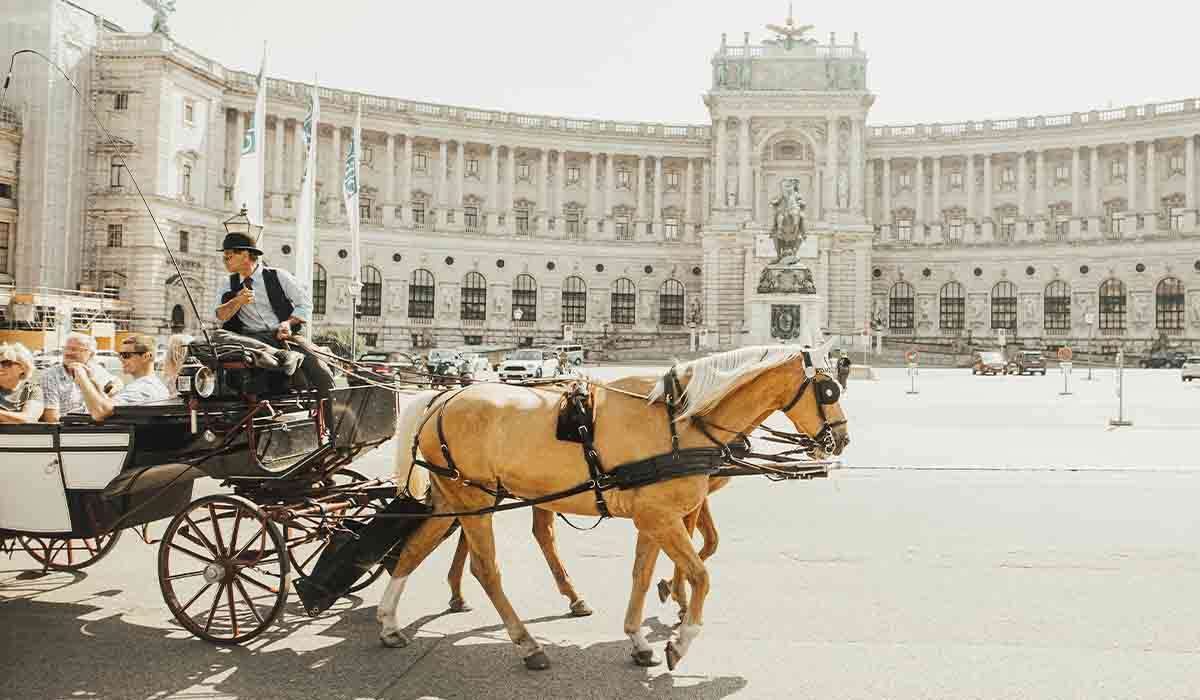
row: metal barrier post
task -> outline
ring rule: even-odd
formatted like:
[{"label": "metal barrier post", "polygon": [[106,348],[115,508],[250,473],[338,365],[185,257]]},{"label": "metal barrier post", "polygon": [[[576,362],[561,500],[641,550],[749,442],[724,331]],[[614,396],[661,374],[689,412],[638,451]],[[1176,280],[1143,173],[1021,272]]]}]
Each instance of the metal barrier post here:
[{"label": "metal barrier post", "polygon": [[1117,356],[1116,379],[1116,391],[1118,399],[1118,418],[1109,420],[1109,425],[1115,427],[1128,426],[1132,426],[1133,422],[1124,416],[1124,394],[1123,387],[1124,365],[1124,355],[1123,350],[1118,350]]},{"label": "metal barrier post", "polygon": [[910,395],[919,394],[919,390],[917,384],[918,369],[917,356],[916,352],[910,350],[906,355],[908,372],[910,379],[910,389],[905,393]]},{"label": "metal barrier post", "polygon": [[1068,361],[1063,361],[1059,363],[1063,378],[1063,390],[1059,392],[1059,396],[1067,396],[1072,395],[1069,384],[1069,380],[1072,368],[1072,362]]}]

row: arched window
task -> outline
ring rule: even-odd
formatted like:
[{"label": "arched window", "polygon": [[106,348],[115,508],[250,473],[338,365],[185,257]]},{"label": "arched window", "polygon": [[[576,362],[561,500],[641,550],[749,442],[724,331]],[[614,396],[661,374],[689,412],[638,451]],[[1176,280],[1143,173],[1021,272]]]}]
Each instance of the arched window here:
[{"label": "arched window", "polygon": [[377,317],[381,315],[382,287],[382,276],[378,269],[369,265],[361,268],[362,292],[359,309],[362,316]]},{"label": "arched window", "polygon": [[461,320],[485,320],[487,296],[486,279],[481,273],[473,271],[466,274],[463,281],[461,291]]},{"label": "arched window", "polygon": [[176,304],[171,311],[171,321],[170,325],[172,333],[178,333],[184,330],[185,324],[185,312],[183,306],[179,304]]},{"label": "arched window", "polygon": [[962,330],[964,326],[964,313],[965,307],[964,290],[960,283],[951,281],[943,285],[939,294],[939,327],[943,330]]},{"label": "arched window", "polygon": [[1069,331],[1071,324],[1071,304],[1069,284],[1062,280],[1054,280],[1047,285],[1044,292],[1044,329],[1048,331]]},{"label": "arched window", "polygon": [[682,326],[684,317],[684,285],[676,279],[668,279],[659,288],[659,324],[665,326]]},{"label": "arched window", "polygon": [[996,330],[1002,329],[1012,331],[1016,330],[1017,299],[1016,288],[1012,282],[1000,281],[993,286],[991,293],[991,329]]},{"label": "arched window", "polygon": [[326,270],[319,264],[314,264],[313,270],[312,291],[313,314],[324,315],[326,311],[327,287],[327,277]]},{"label": "arched window", "polygon": [[1118,279],[1109,279],[1101,284],[1099,291],[1099,328],[1103,331],[1124,331],[1125,327],[1126,305],[1126,296],[1125,285]]},{"label": "arched window", "polygon": [[562,314],[564,323],[576,323],[581,324],[586,322],[586,313],[587,291],[586,285],[583,279],[577,276],[570,276],[564,282],[562,296]]},{"label": "arched window", "polygon": [[410,277],[409,292],[408,314],[409,318],[420,319],[432,319],[434,315],[435,289],[435,282],[433,274],[425,269],[418,269],[413,271]]},{"label": "arched window", "polygon": [[1184,327],[1185,297],[1185,290],[1183,284],[1178,278],[1168,277],[1160,281],[1156,287],[1155,294],[1156,309],[1155,314],[1156,329],[1168,331],[1182,331]]},{"label": "arched window", "polygon": [[914,295],[912,286],[906,282],[901,281],[894,284],[889,295],[889,328],[893,330],[911,330],[914,325]]},{"label": "arched window", "polygon": [[611,319],[613,324],[633,325],[635,321],[636,299],[636,287],[632,281],[627,278],[619,278],[613,284],[611,292]]},{"label": "arched window", "polygon": [[[516,279],[512,294],[513,294],[512,302],[513,318],[521,321],[536,321],[537,315],[537,282],[530,274],[520,274]],[[519,320],[517,315],[518,309],[521,312]]]}]

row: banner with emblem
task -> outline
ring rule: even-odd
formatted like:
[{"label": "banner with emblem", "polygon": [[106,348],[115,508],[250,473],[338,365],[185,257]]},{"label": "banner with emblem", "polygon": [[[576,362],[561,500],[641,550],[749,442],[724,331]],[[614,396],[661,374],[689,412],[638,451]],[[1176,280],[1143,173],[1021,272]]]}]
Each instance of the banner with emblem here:
[{"label": "banner with emblem", "polygon": [[362,286],[361,275],[360,240],[360,217],[359,200],[360,178],[361,126],[361,99],[359,99],[352,137],[346,154],[343,187],[343,191],[351,238],[350,249],[351,283],[351,294],[356,300],[360,294]]},{"label": "banner with emblem", "polygon": [[[303,140],[306,156],[297,215],[297,226],[295,246],[295,275],[298,282],[312,293],[315,234],[315,185],[317,173],[317,129],[320,118],[320,107],[317,83],[314,75],[307,113],[302,126]],[[306,329],[312,324],[306,324]]]},{"label": "banner with emblem", "polygon": [[239,163],[234,190],[234,206],[245,208],[250,222],[257,226],[262,226],[264,217],[263,200],[265,177],[265,165],[263,154],[265,139],[265,120],[266,116],[265,99],[266,82],[265,75],[266,47],[264,43],[263,55],[259,73],[256,80],[257,92],[254,112],[249,126],[243,136]]}]

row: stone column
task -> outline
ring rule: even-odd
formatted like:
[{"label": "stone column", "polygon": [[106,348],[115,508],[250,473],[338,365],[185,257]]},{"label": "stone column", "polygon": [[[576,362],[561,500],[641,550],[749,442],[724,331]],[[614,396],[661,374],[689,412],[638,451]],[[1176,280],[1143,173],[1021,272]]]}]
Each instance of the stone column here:
[{"label": "stone column", "polygon": [[539,169],[538,174],[538,208],[545,212],[547,217],[553,216],[554,208],[553,202],[549,201],[548,189],[549,175],[549,149],[543,148],[540,153]]},{"label": "stone column", "polygon": [[924,157],[918,156],[916,166],[915,212],[914,231],[914,240],[917,240],[923,233],[922,227],[925,221],[924,202],[925,196]]},{"label": "stone column", "polygon": [[882,196],[882,211],[881,221],[885,224],[893,224],[893,217],[891,197],[892,176],[891,169],[891,156],[883,157]]},{"label": "stone column", "polygon": [[661,214],[662,206],[662,193],[663,189],[662,182],[663,172],[662,165],[663,157],[660,155],[655,157],[652,220],[655,226],[655,233],[661,235],[659,228],[662,218]]},{"label": "stone column", "polygon": [[[452,204],[452,208],[459,211],[463,211],[463,201],[465,194],[465,143],[460,140],[456,142],[455,181],[454,198]],[[465,224],[465,218],[459,221],[460,224]]]},{"label": "stone column", "polygon": [[709,161],[706,159],[701,161],[701,203],[699,215],[697,223],[705,223],[710,219],[712,206],[711,197],[711,189],[709,181]]},{"label": "stone column", "polygon": [[498,189],[500,149],[499,145],[493,143],[489,145],[490,150],[488,162],[487,190],[488,228],[490,232],[498,232],[498,214],[503,210],[500,205]]},{"label": "stone column", "polygon": [[383,207],[383,226],[388,227],[394,226],[395,221],[394,213],[395,207],[395,139],[393,134],[387,133],[385,144],[384,185],[381,198]]},{"label": "stone column", "polygon": [[1156,212],[1160,209],[1157,201],[1156,164],[1157,154],[1155,141],[1152,139],[1146,142],[1146,197],[1145,210],[1151,212]]},{"label": "stone column", "polygon": [[696,214],[695,203],[693,194],[694,174],[694,160],[689,156],[686,165],[684,179],[682,186],[684,210],[683,220],[682,224],[685,228],[689,228],[692,224],[698,222],[699,218]]},{"label": "stone column", "polygon": [[1188,135],[1185,140],[1185,209],[1196,209],[1196,190],[1195,167],[1196,158],[1195,135]]},{"label": "stone column", "polygon": [[1028,178],[1027,167],[1027,154],[1022,150],[1018,155],[1018,215],[1023,218],[1027,215],[1027,182]]},{"label": "stone column", "polygon": [[293,136],[294,145],[293,150],[293,162],[292,173],[295,186],[295,191],[298,193],[302,185],[307,154],[304,141],[303,126],[303,120],[296,120],[294,123]]},{"label": "stone column", "polygon": [[725,156],[727,148],[726,142],[727,130],[724,118],[714,121],[715,143],[714,163],[715,173],[715,184],[714,191],[715,201],[711,205],[716,208],[724,208],[728,202],[727,189],[727,180]]},{"label": "stone column", "polygon": [[965,159],[964,178],[964,187],[966,194],[966,219],[968,222],[976,220],[975,201],[976,181],[974,165],[974,153],[968,153]]},{"label": "stone column", "polygon": [[[272,215],[278,217],[284,215],[283,206],[283,169],[284,135],[285,125],[283,117],[275,117],[274,143],[272,151],[272,169],[270,207]],[[198,201],[202,198],[197,197]]]},{"label": "stone column", "polygon": [[[564,216],[564,191],[567,174],[566,167],[565,151],[560,149],[557,154],[556,172],[555,179],[555,195],[553,205],[554,206],[552,214],[555,218],[560,218]],[[565,231],[565,225],[559,228]]]},{"label": "stone column", "polygon": [[[438,146],[438,158],[436,184],[436,200],[439,210],[444,212],[450,203],[450,197],[447,188],[447,173],[449,169],[448,152],[448,142],[444,139],[439,141]],[[444,222],[444,216],[440,219]]]},{"label": "stone column", "polygon": [[411,196],[411,185],[414,138],[411,134],[405,135],[400,166],[399,191],[396,197],[396,202],[400,208],[400,221],[401,225],[411,222],[411,209],[409,205]]},{"label": "stone column", "polygon": [[646,220],[647,207],[645,201],[645,182],[646,178],[645,161],[645,157],[641,155],[637,156],[636,191],[635,206],[637,210],[637,220],[642,221]]},{"label": "stone column", "polygon": [[739,138],[738,142],[739,164],[738,189],[738,206],[745,208],[753,208],[751,179],[752,175],[750,157],[750,117],[741,117],[739,121]]},{"label": "stone column", "polygon": [[338,220],[343,199],[342,194],[342,186],[344,167],[341,142],[342,138],[340,125],[333,125],[331,150],[333,156],[330,160],[330,174],[325,192],[326,197],[327,217],[331,220]]},{"label": "stone column", "polygon": [[993,191],[993,172],[992,155],[990,153],[984,155],[984,183],[983,210],[981,219],[991,219],[994,215],[992,203]]},{"label": "stone column", "polygon": [[941,196],[941,155],[932,157],[932,193],[931,220],[936,224],[942,223]]},{"label": "stone column", "polygon": [[[612,210],[615,205],[615,157],[613,153],[606,154],[605,173],[605,192],[601,215],[603,218],[613,217]],[[608,231],[611,233],[612,229]]]},{"label": "stone column", "polygon": [[1071,175],[1072,194],[1071,205],[1071,214],[1073,218],[1077,218],[1082,217],[1080,195],[1080,187],[1081,175],[1079,170],[1080,166],[1080,147],[1073,147],[1072,152]]},{"label": "stone column", "polygon": [[873,215],[874,205],[875,162],[873,159],[866,162],[866,187],[865,197],[863,201],[864,215],[869,224],[875,219]]},{"label": "stone column", "polygon": [[857,213],[863,213],[865,209],[865,201],[863,183],[864,166],[863,161],[862,134],[862,122],[854,117],[851,121],[851,152],[850,156],[851,170],[850,176],[851,202],[853,210]]},{"label": "stone column", "polygon": [[1101,204],[1099,196],[1099,150],[1099,146],[1092,146],[1090,149],[1089,206],[1090,204],[1089,216],[1096,217],[1101,216]]},{"label": "stone column", "polygon": [[1044,150],[1039,149],[1036,153],[1035,168],[1036,185],[1035,216],[1046,216],[1047,212],[1047,194]]},{"label": "stone column", "polygon": [[514,146],[507,146],[508,154],[507,168],[508,170],[508,182],[506,204],[507,230],[515,233],[515,200],[516,178],[516,151]]},{"label": "stone column", "polygon": [[826,183],[823,210],[832,211],[837,208],[836,193],[838,170],[837,160],[838,156],[838,118],[835,114],[827,119]]},{"label": "stone column", "polygon": [[1136,196],[1137,194],[1136,181],[1136,142],[1130,142],[1127,147],[1127,165],[1126,169],[1127,187],[1127,205],[1126,210],[1130,212],[1136,212],[1138,209]]},{"label": "stone column", "polygon": [[589,155],[589,170],[587,204],[588,214],[587,230],[590,235],[598,232],[597,226],[599,217],[603,216],[602,209],[597,206],[599,199],[599,184],[598,180],[599,172],[598,163],[599,153],[592,151]]}]

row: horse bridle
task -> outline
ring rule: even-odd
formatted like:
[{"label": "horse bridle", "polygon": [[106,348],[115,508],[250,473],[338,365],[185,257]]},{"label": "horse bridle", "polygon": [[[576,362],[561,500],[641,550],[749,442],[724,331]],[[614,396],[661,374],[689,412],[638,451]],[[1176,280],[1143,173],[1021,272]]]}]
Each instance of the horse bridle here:
[{"label": "horse bridle", "polygon": [[816,395],[816,402],[818,414],[822,423],[816,434],[810,438],[828,453],[832,455],[837,445],[834,429],[848,423],[845,419],[834,421],[830,421],[826,415],[824,406],[838,402],[840,395],[840,386],[835,379],[818,370],[814,371],[810,376],[807,371],[812,365],[807,365],[805,378],[790,401],[779,410],[785,413],[792,409],[800,400],[811,384]]}]

